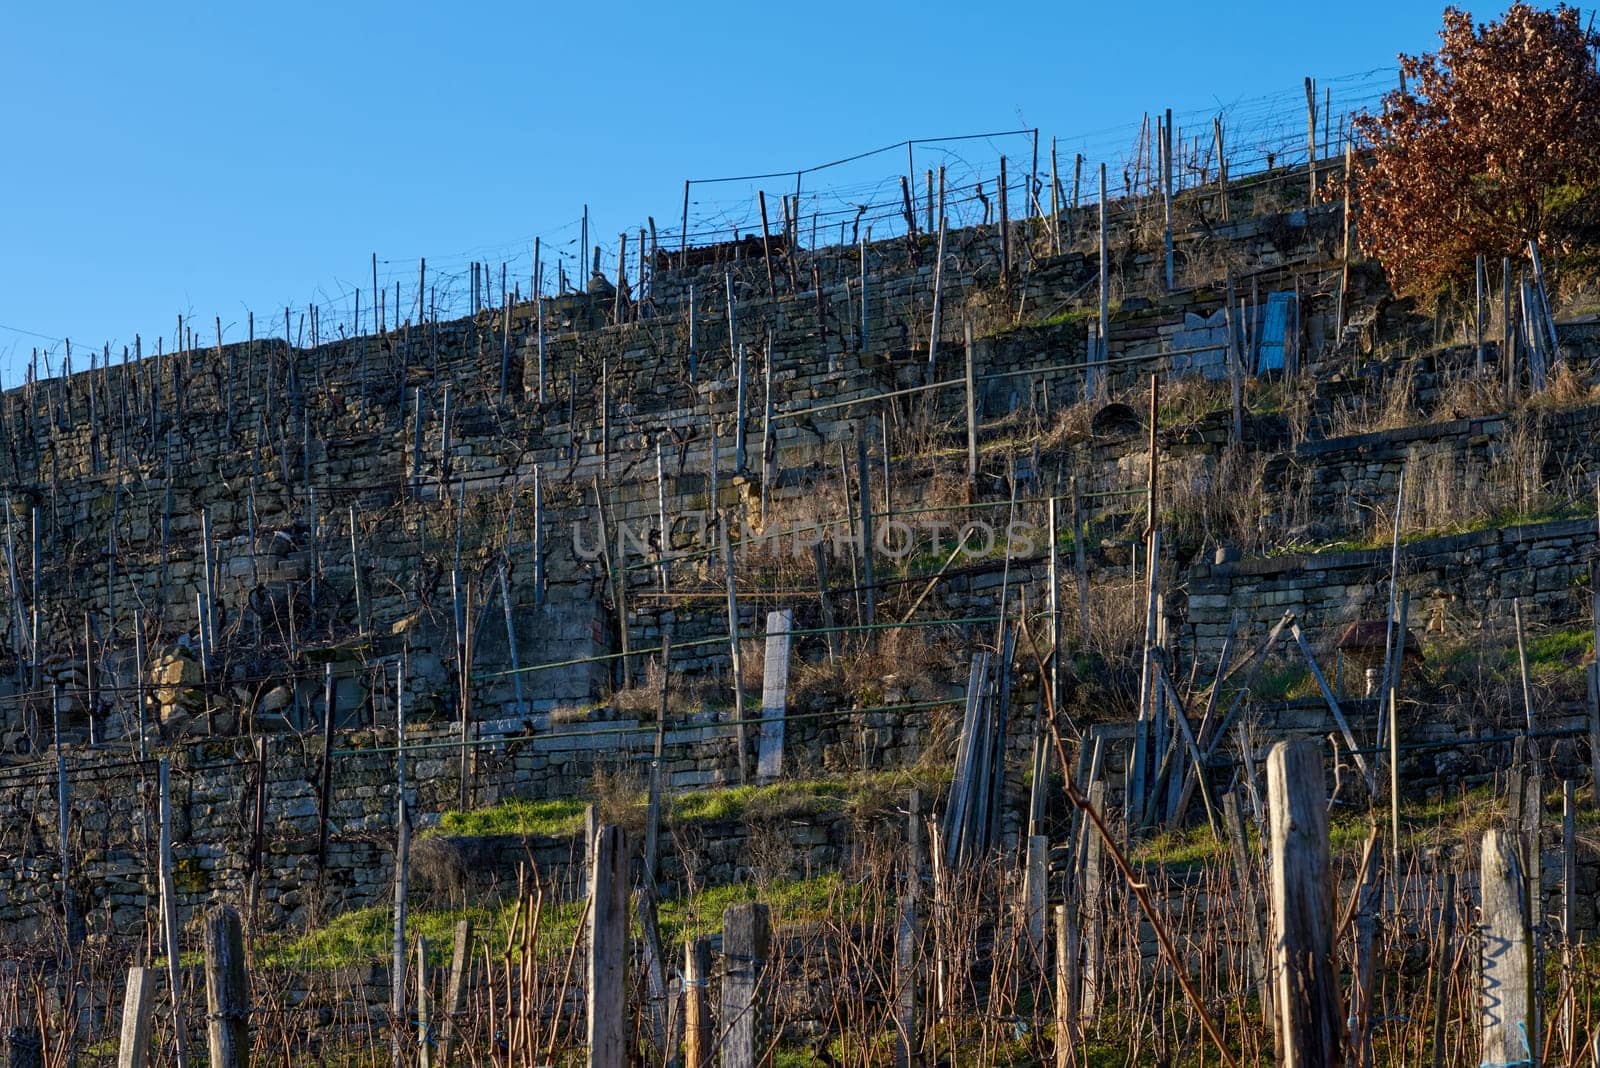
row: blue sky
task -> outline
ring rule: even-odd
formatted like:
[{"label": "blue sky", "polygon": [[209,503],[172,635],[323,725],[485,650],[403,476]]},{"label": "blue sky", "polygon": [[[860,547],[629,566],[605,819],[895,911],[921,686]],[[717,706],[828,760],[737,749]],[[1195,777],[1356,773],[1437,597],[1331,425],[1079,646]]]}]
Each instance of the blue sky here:
[{"label": "blue sky", "polygon": [[[264,324],[288,305],[338,301],[353,285],[369,286],[373,251],[385,279],[414,280],[419,255],[438,271],[459,270],[468,259],[528,261],[533,234],[575,251],[576,221],[588,203],[596,239],[609,243],[650,216],[675,229],[686,178],[793,169],[904,139],[1025,128],[1105,146],[1129,143],[1144,113],[1168,106],[1190,115],[1231,105],[1247,117],[1252,99],[1291,109],[1306,74],[1329,80],[1394,65],[1394,53],[1432,48],[1442,4],[1352,1],[1330,18],[1326,5],[1234,4],[1225,17],[1212,4],[1048,5],[1008,9],[978,3],[757,5],[751,4],[309,4],[292,1],[271,4],[13,4],[0,35],[0,98],[5,99],[7,157],[0,178],[0,371],[14,385],[33,346],[80,349],[172,334],[176,315],[196,316],[208,341],[220,314],[229,340],[243,337],[247,308]],[[1023,137],[963,144],[964,158],[985,168],[1000,151],[1027,157]],[[858,165],[849,180],[900,173],[904,150]],[[709,218],[718,192],[745,198],[744,186],[705,192]]]}]

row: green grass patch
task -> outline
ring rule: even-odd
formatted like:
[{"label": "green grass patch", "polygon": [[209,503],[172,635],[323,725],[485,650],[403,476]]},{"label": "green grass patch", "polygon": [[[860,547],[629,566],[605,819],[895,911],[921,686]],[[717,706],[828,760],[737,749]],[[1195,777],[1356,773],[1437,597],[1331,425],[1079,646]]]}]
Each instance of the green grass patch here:
[{"label": "green grass patch", "polygon": [[842,810],[852,791],[851,783],[843,780],[818,779],[776,783],[766,786],[742,786],[680,794],[672,799],[667,818],[670,823],[691,824],[753,818],[773,818]]},{"label": "green grass patch", "polygon": [[[665,816],[667,824],[683,826],[739,820],[775,820],[853,809],[867,814],[903,802],[904,792],[916,787],[932,797],[948,779],[949,769],[898,769],[847,777],[785,781],[765,786],[736,786],[699,790],[675,795],[668,804]],[[581,832],[588,801],[578,798],[535,800],[512,799],[465,812],[447,811],[428,835],[471,837],[497,835],[569,837]],[[642,806],[642,793],[636,800]]]},{"label": "green grass patch", "polygon": [[[733,904],[755,901],[769,905],[774,926],[812,922],[842,913],[859,899],[859,889],[845,886],[841,874],[832,871],[806,880],[779,880],[764,884],[736,884],[712,888],[688,898],[661,901],[657,918],[664,942],[675,945],[692,934],[709,935],[721,932],[724,909]],[[261,940],[256,959],[265,967],[338,968],[387,961],[393,952],[393,911],[387,904],[349,911],[310,931],[297,935],[279,935]],[[418,935],[428,940],[430,963],[448,965],[458,921],[472,920],[475,939],[501,953],[516,919],[516,901],[510,900],[494,904],[442,909],[411,909],[407,916],[407,945],[413,946]],[[585,903],[580,900],[545,907],[538,920],[539,954],[555,956],[568,952],[585,914]]]},{"label": "green grass patch", "polygon": [[1168,867],[1188,867],[1221,860],[1226,856],[1226,844],[1213,833],[1208,825],[1201,824],[1190,828],[1163,831],[1136,844],[1129,858],[1135,863],[1146,863]]},{"label": "green grass patch", "polygon": [[512,799],[492,805],[467,811],[448,811],[440,817],[436,833],[449,836],[481,837],[494,835],[569,836],[581,830],[587,802],[577,799],[556,799],[536,800]]}]

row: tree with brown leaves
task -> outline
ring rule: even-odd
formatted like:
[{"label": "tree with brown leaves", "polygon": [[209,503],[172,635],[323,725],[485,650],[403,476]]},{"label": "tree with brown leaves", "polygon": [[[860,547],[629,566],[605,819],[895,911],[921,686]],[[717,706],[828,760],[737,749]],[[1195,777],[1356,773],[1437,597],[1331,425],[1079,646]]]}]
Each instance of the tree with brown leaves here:
[{"label": "tree with brown leaves", "polygon": [[[1364,148],[1352,177],[1359,208],[1358,235],[1364,249],[1379,260],[1397,291],[1421,295],[1469,269],[1476,254],[1519,255],[1530,238],[1559,253],[1600,220],[1600,79],[1591,50],[1600,38],[1581,22],[1579,11],[1564,4],[1545,12],[1518,1],[1496,22],[1475,25],[1469,13],[1447,8],[1438,52],[1400,56],[1401,87],[1384,95],[1380,112],[1357,114],[1352,124]],[[1343,195],[1336,182],[1329,193]]]}]

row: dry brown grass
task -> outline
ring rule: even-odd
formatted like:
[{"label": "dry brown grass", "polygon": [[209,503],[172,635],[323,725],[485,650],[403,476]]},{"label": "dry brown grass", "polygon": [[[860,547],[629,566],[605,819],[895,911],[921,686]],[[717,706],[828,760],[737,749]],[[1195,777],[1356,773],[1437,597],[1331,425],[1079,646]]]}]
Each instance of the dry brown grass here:
[{"label": "dry brown grass", "polygon": [[1330,413],[1328,437],[1337,438],[1415,425],[1425,418],[1417,405],[1415,393],[1416,364],[1411,360],[1403,360],[1394,365],[1394,370],[1385,379],[1377,397],[1340,398]]},{"label": "dry brown grass", "polygon": [[1433,414],[1436,420],[1449,420],[1471,418],[1493,414],[1504,408],[1503,386],[1492,373],[1480,373],[1475,370],[1469,370],[1453,376],[1440,387]]},{"label": "dry brown grass", "polygon": [[1225,448],[1217,457],[1178,456],[1165,463],[1163,523],[1176,545],[1190,554],[1217,545],[1230,545],[1244,552],[1254,552],[1262,542],[1262,516],[1266,505],[1264,479],[1267,456],[1238,445]]},{"label": "dry brown grass", "polygon": [[646,782],[639,766],[630,760],[610,768],[596,767],[592,785],[592,795],[601,823],[617,825],[632,831],[642,831],[646,812]]}]

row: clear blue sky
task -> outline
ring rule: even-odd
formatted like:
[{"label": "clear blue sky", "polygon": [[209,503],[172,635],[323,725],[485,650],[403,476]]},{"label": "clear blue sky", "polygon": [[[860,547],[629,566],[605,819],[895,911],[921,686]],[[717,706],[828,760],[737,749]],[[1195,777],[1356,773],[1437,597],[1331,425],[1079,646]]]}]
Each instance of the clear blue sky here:
[{"label": "clear blue sky", "polygon": [[[261,320],[370,282],[369,254],[379,253],[385,277],[414,278],[417,256],[455,270],[472,255],[495,262],[525,252],[534,233],[572,241],[582,204],[589,204],[598,240],[645,220],[676,226],[685,178],[797,168],[907,138],[1040,126],[1044,138],[1135,127],[1144,112],[1166,107],[1193,112],[1272,94],[1299,93],[1303,75],[1331,78],[1393,65],[1395,52],[1431,49],[1443,4],[1363,0],[1339,6],[1269,3],[1228,5],[1181,3],[998,6],[981,3],[763,5],[726,3],[312,4],[289,0],[274,4],[12,4],[0,42],[0,94],[6,102],[6,161],[0,180],[0,374],[13,386],[32,347],[70,336],[75,350],[171,334],[177,313],[198,317],[208,340],[217,314],[232,340],[243,336],[246,307]],[[873,165],[894,175],[903,155]]]}]

